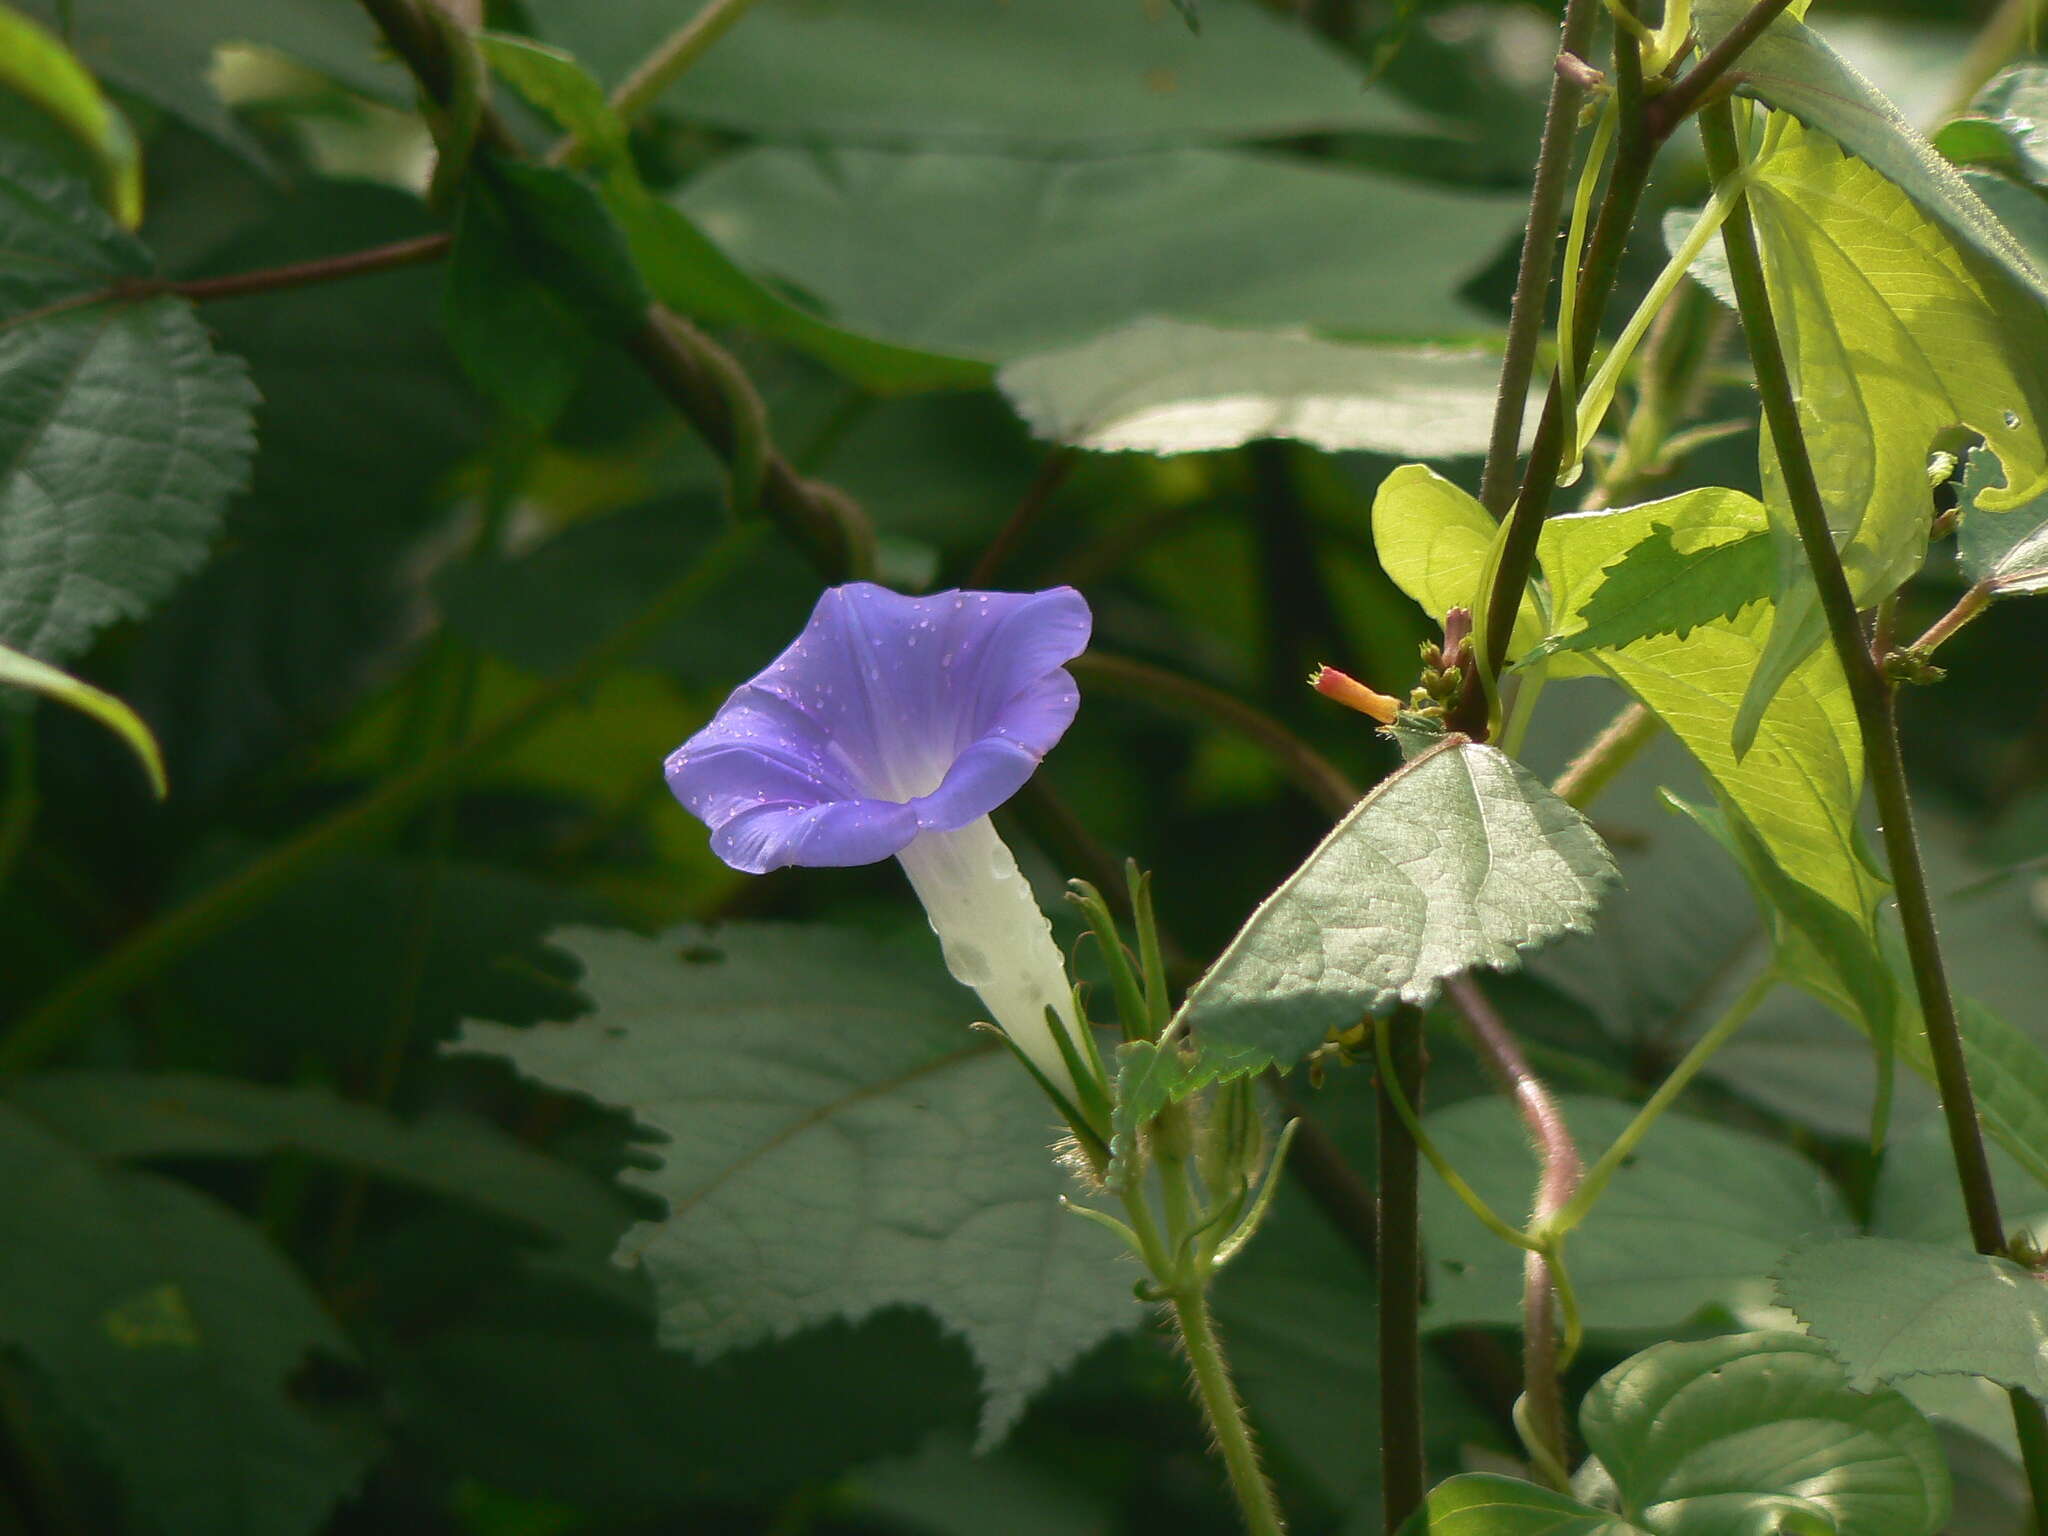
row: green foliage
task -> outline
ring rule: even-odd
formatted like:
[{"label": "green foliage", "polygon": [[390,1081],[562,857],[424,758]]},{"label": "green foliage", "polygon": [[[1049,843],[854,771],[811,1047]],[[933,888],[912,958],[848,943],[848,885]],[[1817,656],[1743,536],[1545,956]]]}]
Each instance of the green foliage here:
[{"label": "green foliage", "polygon": [[1488,1474],[1458,1476],[1435,1490],[1408,1530],[1438,1536],[1516,1536],[1555,1532],[1581,1536],[1707,1536],[1739,1531],[1769,1531],[1808,1536],[1867,1531],[1872,1536],[1930,1536],[1944,1525],[1950,1506],[1950,1481],[1934,1431],[1905,1399],[1889,1389],[1868,1394],[1851,1389],[1820,1345],[1795,1333],[1749,1333],[1697,1342],[1658,1344],[1608,1373],[1588,1394],[1581,1418],[1585,1441],[1613,1488],[1620,1510],[1608,1513],[1545,1489]]},{"label": "green foliage", "polygon": [[96,719],[128,743],[147,774],[152,789],[160,799],[167,793],[161,750],[146,724],[125,704],[109,694],[19,651],[0,645],[0,685],[28,690],[55,699]]},{"label": "green foliage", "polygon": [[301,1279],[242,1216],[183,1185],[100,1162],[91,1143],[77,1143],[13,1105],[0,1112],[0,1158],[9,1198],[0,1203],[0,1235],[13,1257],[0,1278],[0,1333],[47,1375],[58,1398],[83,1423],[118,1475],[123,1501],[139,1528],[259,1533],[314,1532],[361,1474],[370,1446],[345,1421],[297,1398],[292,1382],[317,1358],[347,1363],[355,1351]]},{"label": "green foliage", "polygon": [[1767,535],[1758,532],[1680,550],[1676,528],[1653,526],[1649,536],[1635,544],[1605,570],[1604,577],[1576,612],[1585,623],[1545,643],[1534,660],[1555,651],[1620,648],[1650,636],[1669,634],[1683,640],[1697,627],[1719,620],[1734,620],[1745,607],[1768,598],[1776,561]]},{"label": "green foliage", "polygon": [[217,354],[184,301],[124,293],[149,272],[148,255],[95,207],[85,190],[14,153],[0,161],[0,313],[9,322],[0,336],[0,366],[9,380],[10,411],[0,426],[0,538],[15,555],[0,573],[0,642],[51,663],[69,660],[109,623],[142,615],[203,560],[227,496],[243,483],[251,450],[253,393],[241,365]]},{"label": "green foliage", "polygon": [[[1803,431],[1854,594],[1866,606],[1890,594],[1923,560],[1930,517],[1926,458],[1939,437],[1960,425],[1981,434],[2007,464],[2008,484],[1984,498],[1997,509],[2032,500],[2048,479],[2048,313],[2012,287],[2012,279],[1929,218],[1875,168],[1845,155],[1823,136],[1794,129],[1770,157],[1752,194],[1766,248],[1775,315],[1800,402]],[[1792,668],[1822,641],[1817,602],[1794,562],[1779,574],[1780,615],[1736,726],[1738,746],[1752,741],[1763,707]],[[1774,464],[1766,453],[1766,498],[1778,503]]]},{"label": "green foliage", "polygon": [[658,940],[574,930],[559,939],[580,962],[592,1012],[573,1023],[522,1030],[472,1023],[458,1047],[504,1056],[535,1081],[631,1111],[637,1125],[662,1137],[626,1179],[668,1203],[669,1215],[629,1231],[620,1252],[646,1271],[660,1304],[664,1341],[707,1357],[837,1317],[858,1319],[888,1305],[925,1305],[966,1338],[983,1375],[982,1442],[1000,1440],[1033,1392],[1101,1337],[1140,1321],[1112,1238],[1059,1208],[1064,1175],[1045,1156],[1050,1110],[1012,1058],[964,1029],[974,1009],[928,951],[896,955],[855,934],[822,927],[752,926],[673,932]]},{"label": "green foliage", "polygon": [[[1062,149],[1114,151],[1153,145],[1358,129],[1413,133],[1426,122],[1383,90],[1366,91],[1341,56],[1247,0],[1220,0],[1204,9],[1201,33],[1193,36],[1179,18],[1139,5],[1100,6],[1092,0],[1044,0],[992,14],[941,0],[883,0],[873,4],[771,0],[693,69],[671,105],[697,121],[773,139],[936,144],[1029,155]],[[658,8],[586,5],[577,0],[536,0],[529,8],[542,35],[586,61],[606,80],[618,79],[659,40],[675,18]]]},{"label": "green foliage", "polygon": [[[905,347],[999,363],[1073,343],[1150,315],[1233,326],[1308,325],[1335,335],[1431,341],[1487,333],[1494,320],[1458,293],[1518,226],[1526,211],[1518,198],[1455,192],[1390,176],[1338,170],[1244,150],[1193,149],[1092,160],[1014,159],[972,154],[838,147],[809,151],[763,146],[726,158],[687,186],[681,207],[738,261],[816,298],[834,322]],[[1404,230],[1404,239],[1360,250],[1352,232],[1372,226]]]},{"label": "green foliage", "polygon": [[1431,1002],[1443,980],[1475,967],[1515,969],[1526,951],[1566,932],[1584,930],[1614,874],[1612,859],[1585,819],[1497,749],[1452,738],[1383,780],[1256,911],[1189,995],[1180,1016],[1213,1059],[1236,1071],[1291,1064],[1366,1014]]},{"label": "green foliage", "polygon": [[[1801,21],[1785,15],[1774,22],[1742,58],[1741,90],[1829,136],[1873,170],[1874,176],[1899,188],[1923,210],[2037,297],[2048,300],[2048,278],[1953,168],[1895,107]],[[1748,8],[1744,0],[1695,0],[1694,17],[1703,41],[1717,42]]]},{"label": "green foliage", "polygon": [[1292,438],[1327,451],[1364,450],[1452,457],[1483,452],[1493,406],[1496,360],[1486,353],[1340,345],[1289,332],[1238,331],[1166,320],[1146,320],[1072,347],[1011,361],[998,374],[999,387],[1039,437],[1097,451],[1140,451],[1163,455],[1233,448],[1261,438]]},{"label": "green foliage", "polygon": [[107,208],[121,224],[132,229],[142,217],[142,185],[139,149],[129,125],[70,51],[44,29],[9,8],[0,8],[0,83],[34,103],[70,133],[92,157]]},{"label": "green foliage", "polygon": [[[1452,607],[1472,608],[1479,596],[1482,574],[1487,570],[1498,530],[1476,498],[1423,465],[1409,464],[1396,469],[1381,482],[1372,510],[1375,546],[1388,577],[1439,623]],[[1542,633],[1542,618],[1533,599],[1523,598],[1509,652],[1516,655],[1534,645]]]},{"label": "green foliage", "polygon": [[1964,114],[1946,125],[1934,136],[1935,146],[1950,160],[1959,164],[1987,164],[2013,173],[2021,180],[2038,185],[2048,178],[2048,136],[2044,136],[2043,118],[2048,112],[2048,71],[2038,66],[2020,66],[2003,72],[1973,99]]},{"label": "green foliage", "polygon": [[[1812,1162],[1760,1137],[1674,1114],[1662,1117],[1566,1246],[1566,1257],[1588,1329],[1676,1329],[1711,1306],[1740,1311],[1769,1301],[1769,1274],[1794,1232],[1817,1237],[1847,1236],[1855,1229],[1843,1200]],[[1428,1323],[1433,1328],[1516,1324],[1521,1317],[1523,1255],[1488,1232],[1443,1182],[1425,1173],[1423,1190],[1429,1273]],[[1495,1210],[1515,1220],[1528,1211],[1538,1168],[1514,1105],[1496,1096],[1465,1101],[1425,1117],[1425,1124],[1441,1152]],[[1562,1105],[1581,1153],[1589,1161],[1613,1141],[1631,1119],[1630,1107],[1612,1100],[1573,1096]]]},{"label": "green foliage", "polygon": [[2003,489],[2003,482],[1993,485],[1993,474],[1999,473],[1994,454],[1984,448],[1971,453],[1959,498],[1963,514],[1957,535],[1958,561],[1966,577],[1997,595],[2034,593],[2048,588],[2048,491],[2017,505],[1995,506],[1986,504],[1985,492]]},{"label": "green foliage", "polygon": [[1796,1247],[1780,1263],[1776,1276],[1780,1298],[1849,1371],[1851,1385],[1863,1390],[1906,1375],[1973,1374],[2041,1396],[2048,1388],[2043,1346],[2048,1346],[2048,1296],[2037,1274],[2011,1261],[1951,1248],[1878,1237],[1858,1237]]}]

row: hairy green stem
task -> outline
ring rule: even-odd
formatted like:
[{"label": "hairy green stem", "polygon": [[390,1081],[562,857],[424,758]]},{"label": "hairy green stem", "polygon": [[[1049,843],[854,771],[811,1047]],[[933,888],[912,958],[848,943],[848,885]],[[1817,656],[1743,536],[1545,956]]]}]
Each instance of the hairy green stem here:
[{"label": "hairy green stem", "polygon": [[1660,718],[1638,701],[1623,707],[1602,731],[1568,764],[1552,786],[1553,792],[1577,809],[1584,811],[1662,730]]},{"label": "hairy green stem", "polygon": [[1196,1284],[1175,1291],[1169,1298],[1202,1408],[1223,1460],[1234,1497],[1251,1536],[1283,1536],[1285,1525],[1275,1494],[1260,1465],[1243,1406],[1231,1377],[1204,1289]]},{"label": "hairy green stem", "polygon": [[111,952],[35,1007],[0,1043],[0,1070],[20,1071],[44,1061],[101,1012],[188,950],[243,918],[278,891],[412,811],[486,759],[498,756],[617,667],[634,659],[659,632],[732,574],[760,543],[763,525],[748,523],[728,534],[690,570],[566,673],[541,682],[465,740],[388,779],[370,793],[301,831],[297,836],[134,932]]},{"label": "hairy green stem", "polygon": [[[1897,726],[1895,695],[1867,644],[1847,576],[1835,544],[1798,414],[1797,401],[1775,322],[1747,196],[1739,199],[1722,230],[1729,272],[1791,511],[1857,718],[1914,982],[1973,1244],[1981,1254],[2004,1254],[2007,1243],[1971,1087],[1968,1063],[1937,932],[1929,886],[1919,851]],[[2048,1518],[2048,1416],[2037,1398],[2013,1388],[2010,1399],[2038,1520]],[[1741,155],[1732,109],[1724,100],[1703,109],[1699,121],[1709,169],[1718,183],[1740,175]]]},{"label": "hairy green stem", "polygon": [[1397,1097],[1412,1110],[1420,1104],[1425,1070],[1425,1052],[1419,1011],[1404,1006],[1374,1028],[1386,1041],[1389,1062],[1377,1078],[1378,1194],[1378,1358],[1380,1377],[1380,1450],[1385,1532],[1392,1536],[1421,1504],[1427,1487],[1424,1449],[1420,1317],[1422,1290],[1418,1143],[1397,1107]]},{"label": "hairy green stem", "polygon": [[1529,388],[1542,332],[1555,262],[1557,229],[1572,161],[1572,149],[1585,88],[1578,72],[1565,64],[1566,58],[1579,59],[1588,51],[1600,0],[1568,0],[1561,26],[1558,67],[1554,71],[1533,181],[1479,499],[1497,517],[1505,515],[1512,493]]},{"label": "hairy green stem", "polygon": [[611,105],[620,118],[630,122],[696,63],[733,26],[756,4],[758,0],[707,0],[703,7],[672,33],[629,73],[611,95]]}]

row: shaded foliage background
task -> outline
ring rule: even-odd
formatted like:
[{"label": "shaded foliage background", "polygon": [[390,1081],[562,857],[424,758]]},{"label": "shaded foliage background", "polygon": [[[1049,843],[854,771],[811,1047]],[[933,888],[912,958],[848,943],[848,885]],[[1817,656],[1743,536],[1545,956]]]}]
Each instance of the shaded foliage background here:
[{"label": "shaded foliage background", "polygon": [[[260,398],[247,470],[229,428],[206,440],[243,491],[151,553],[115,560],[135,593],[41,653],[134,703],[162,742],[172,793],[156,804],[120,744],[69,711],[12,709],[0,850],[0,992],[12,1025],[1,1109],[1,1522],[25,1530],[917,1533],[1227,1531],[1232,1522],[1172,1358],[1134,1315],[1035,1400],[999,1450],[972,1456],[979,1393],[969,1353],[925,1314],[899,1307],[701,1360],[659,1346],[646,1287],[608,1258],[636,1208],[612,1176],[639,1157],[625,1121],[445,1046],[465,1018],[523,1025],[584,1006],[554,929],[803,917],[915,941],[924,927],[894,868],[735,876],[661,786],[659,760],[799,627],[821,577],[779,532],[732,553],[720,466],[603,328],[496,269],[469,205],[454,260],[201,304],[197,322]],[[1301,686],[1317,661],[1405,691],[1426,624],[1376,564],[1365,509],[1394,458],[1279,438],[1187,454],[1067,450],[1035,441],[995,374],[1031,357],[1053,421],[1102,364],[1059,370],[1060,352],[1149,317],[1383,345],[1486,343],[1500,328],[1555,22],[1539,6],[1205,1],[1202,35],[1140,0],[840,6],[845,35],[805,42],[801,0],[768,0],[633,131],[629,165],[748,275],[695,252],[647,282],[725,338],[760,388],[782,452],[865,508],[892,584],[1079,585],[1098,614],[1097,649],[1171,673],[1084,670],[1080,721],[1004,820],[1041,884],[1145,863],[1182,973],[1192,976],[1329,824],[1285,762],[1188,684],[1250,704],[1363,785],[1393,765],[1392,749]],[[452,225],[423,195],[432,154],[407,79],[338,0],[38,3],[137,124],[147,184],[139,254],[109,227],[104,268],[199,280],[424,236]],[[1597,1325],[1584,1381],[1646,1339],[1745,1319],[1783,1227],[1901,1234],[1872,1200],[1900,1171],[1866,1150],[1867,1050],[1810,1005],[1782,997],[1694,1092],[1716,1127],[1679,1127],[1581,1278]],[[1356,1201],[1371,1158],[1365,1070],[1290,1082],[1318,1122],[1273,1221],[1218,1299],[1269,1457],[1304,1531],[1372,1526],[1371,1289]],[[1602,929],[1493,989],[1597,1139],[1616,1101],[1642,1097],[1762,938],[1736,870],[1651,793],[1692,773],[1666,742],[1598,810],[1631,880]],[[1911,696],[1906,725],[1957,968],[1972,989],[2047,1044],[2041,857],[2048,856],[2048,714],[2031,663],[2048,651],[2048,610],[2000,605],[1947,648],[1948,681]],[[1513,1387],[1514,1257],[1433,1210],[1432,1452],[1440,1475],[1501,1453]],[[1937,116],[1988,4],[1821,4],[1814,19],[1920,121]],[[611,82],[681,18],[670,3],[493,3],[491,25],[556,43]],[[28,101],[0,111],[9,186],[71,189],[91,170]],[[1657,487],[1755,483],[1753,398],[1729,361],[1704,414],[1752,420]],[[4,586],[49,532],[14,481],[0,507],[0,628],[19,645],[34,601]],[[1579,682],[1548,703],[1528,758],[1551,772],[1612,712],[1605,684]],[[49,1003],[164,917],[199,912],[122,985],[50,1019]],[[2010,1528],[2001,1450],[1954,1428],[1955,1462],[1980,1495],[1955,1530]],[[1440,1131],[1522,1199],[1512,1125],[1475,1106]],[[1449,1030],[1435,1032],[1431,1103],[1455,1117],[1486,1085]],[[715,548],[732,559],[679,616],[604,650]],[[1725,1221],[1672,1222],[1702,1158],[1746,1189]],[[1917,634],[1961,587],[1937,567],[1908,589],[1901,631]],[[1704,173],[1676,150],[1651,186],[1661,206],[1697,203]],[[487,721],[531,713],[452,772],[435,766]],[[1277,397],[1299,384],[1294,337],[1272,336]],[[1627,1260],[1653,1249],[1685,1272],[1658,1291]],[[501,88],[513,131],[544,145],[544,117]],[[1931,1100],[1905,1084],[1903,1161]],[[1136,402],[1165,366],[1124,350]],[[1631,259],[1638,290],[1664,256],[1645,239]],[[216,893],[255,878],[260,897],[229,913]]]}]

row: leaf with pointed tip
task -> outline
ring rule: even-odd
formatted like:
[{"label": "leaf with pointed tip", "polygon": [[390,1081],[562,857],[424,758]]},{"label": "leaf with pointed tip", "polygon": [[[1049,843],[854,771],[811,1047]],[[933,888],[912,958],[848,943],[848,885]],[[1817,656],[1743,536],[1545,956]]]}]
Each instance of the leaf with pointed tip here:
[{"label": "leaf with pointed tip", "polygon": [[1993,509],[1982,504],[1982,492],[2000,487],[2003,473],[1993,452],[1986,447],[1971,452],[1959,500],[1962,515],[1957,537],[1959,563],[1970,582],[1988,586],[1995,595],[2036,593],[2048,589],[2048,491],[2019,505]]},{"label": "leaf with pointed tip", "polygon": [[1562,650],[1586,650],[1625,646],[1639,639],[1668,634],[1682,640],[1703,624],[1736,618],[1747,605],[1769,598],[1776,557],[1768,535],[1760,531],[1680,549],[1677,529],[1653,524],[1651,533],[1604,569],[1604,578],[1577,610],[1582,626],[1547,640],[1535,654],[1537,658]]},{"label": "leaf with pointed tip", "polygon": [[1190,993],[1179,1016],[1211,1061],[1232,1072],[1296,1063],[1321,1044],[1328,1033],[1400,1004],[1426,1005],[1446,979],[1476,967],[1514,969],[1525,951],[1568,931],[1584,931],[1614,874],[1613,860],[1585,818],[1499,750],[1453,736],[1384,779],[1258,909]]},{"label": "leaf with pointed tip", "polygon": [[1329,452],[1362,451],[1441,458],[1483,453],[1493,411],[1498,359],[1483,351],[1343,344],[1292,331],[1235,330],[1181,321],[1148,319],[1070,347],[1017,359],[1000,369],[997,384],[1038,437],[1098,451],[1143,451],[1162,455],[1233,448],[1259,438],[1293,438]]},{"label": "leaf with pointed tip", "polygon": [[658,1138],[626,1181],[666,1202],[670,1214],[628,1231],[618,1256],[645,1269],[657,1294],[663,1341],[705,1358],[835,1317],[858,1319],[892,1305],[922,1305],[966,1339],[984,1375],[983,1443],[1001,1439],[1033,1393],[1105,1335],[1143,1321],[1114,1237],[1059,1207],[1066,1180],[1047,1151],[1055,1139],[1051,1108],[1007,1053],[965,1029],[978,1005],[943,972],[929,944],[901,952],[854,932],[810,925],[744,924],[713,930],[682,928],[659,938],[569,929],[556,942],[581,963],[592,1010],[570,1023],[522,1029],[470,1023],[454,1048],[505,1057],[535,1081],[625,1109]]},{"label": "leaf with pointed tip", "polygon": [[1973,1253],[1965,1249],[1879,1237],[1856,1237],[1798,1245],[1782,1260],[1777,1272],[1778,1297],[1851,1372],[1851,1385],[1861,1389],[1909,1375],[1954,1373],[1982,1376],[2008,1387],[2048,1397],[2048,1280],[2010,1260]]}]

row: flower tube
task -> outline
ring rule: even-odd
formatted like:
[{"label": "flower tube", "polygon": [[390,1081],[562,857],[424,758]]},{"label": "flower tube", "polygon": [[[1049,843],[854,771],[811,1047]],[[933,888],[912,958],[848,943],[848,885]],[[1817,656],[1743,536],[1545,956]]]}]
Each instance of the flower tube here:
[{"label": "flower tube", "polygon": [[825,591],[801,635],[766,669],[733,692],[711,722],[668,757],[665,774],[676,797],[711,829],[712,850],[733,868],[757,874],[790,865],[847,867],[897,856],[926,910],[952,976],[977,992],[1000,1028],[1056,1089],[1078,1102],[1075,1084],[1046,1015],[1050,1008],[1079,1048],[1079,1026],[1064,965],[1045,917],[988,815],[1018,790],[1069,726],[1078,707],[1078,690],[1063,665],[1087,647],[1092,621],[1085,599],[1069,587],[1032,594],[954,591],[913,599],[865,582]]}]

